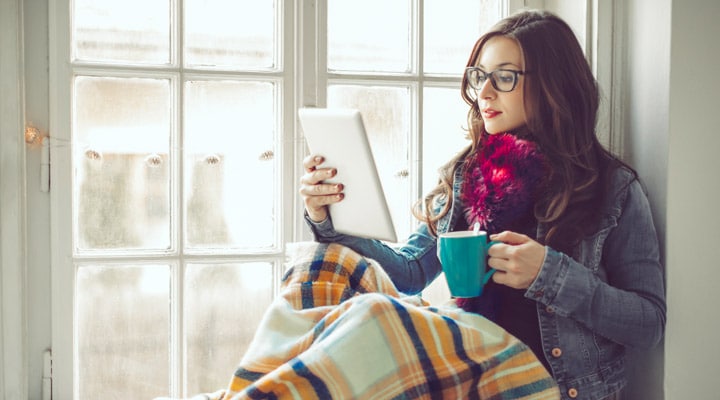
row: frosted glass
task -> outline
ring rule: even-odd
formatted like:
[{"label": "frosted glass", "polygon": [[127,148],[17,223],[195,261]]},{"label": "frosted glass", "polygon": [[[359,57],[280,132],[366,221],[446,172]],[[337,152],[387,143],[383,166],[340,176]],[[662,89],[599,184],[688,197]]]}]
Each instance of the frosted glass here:
[{"label": "frosted glass", "polygon": [[379,174],[391,212],[399,240],[405,239],[411,229],[411,206],[415,199],[411,196],[410,157],[409,139],[411,132],[411,100],[409,87],[337,85],[329,85],[328,90],[328,106],[355,108],[361,111]]},{"label": "frosted glass", "polygon": [[76,78],[74,86],[73,131],[74,206],[77,217],[75,221],[76,251],[97,250],[166,250],[171,247],[170,230],[170,136],[171,132],[170,111],[170,81],[163,79],[107,78],[81,76]]},{"label": "frosted glass", "polygon": [[411,0],[333,0],[328,2],[328,69],[334,71],[355,71],[407,73],[411,71],[411,17],[412,13]]},{"label": "frosted glass", "polygon": [[[469,108],[461,98],[459,88],[424,87],[422,166],[423,175],[421,191],[423,195],[436,186],[438,181],[438,169],[471,142],[466,138],[467,112]],[[443,304],[451,297],[444,274],[440,274],[428,287],[423,290],[423,298],[435,305]]]},{"label": "frosted glass", "polygon": [[422,190],[423,195],[436,186],[438,179],[438,169],[447,162],[470,143],[467,138],[467,113],[470,107],[460,98],[460,88],[425,87],[424,89],[422,166],[423,172]]},{"label": "frosted glass", "polygon": [[170,32],[171,2],[167,0],[155,0],[151,1],[139,0],[75,0],[71,2],[73,7],[72,30],[72,45],[73,59],[96,62],[110,62],[144,64],[170,64]]},{"label": "frosted glass", "polygon": [[185,85],[184,162],[186,232],[185,237],[186,248],[196,250],[242,248],[268,248],[276,246],[277,212],[276,202],[279,196],[277,166],[280,159],[276,146],[277,118],[275,111],[275,88],[272,83],[247,81],[199,81],[187,81]]},{"label": "frosted glass", "polygon": [[170,395],[170,309],[169,305],[170,285],[170,268],[166,265],[145,265],[141,266],[125,265],[104,266],[82,265],[77,269],[76,298],[76,324],[77,342],[76,366],[78,394],[78,399],[104,398],[129,399],[147,399]]},{"label": "frosted glass", "polygon": [[185,338],[186,396],[215,391],[226,387],[241,358],[244,354],[264,313],[268,308],[272,300],[273,273],[271,263],[262,262],[212,265],[206,264],[187,265],[185,276],[185,300],[183,309],[185,326]]},{"label": "frosted glass", "polygon": [[464,69],[473,46],[478,37],[500,18],[500,6],[502,2],[497,0],[455,0],[451,1],[439,0],[424,0],[424,73],[439,74],[450,74],[461,75]]},{"label": "frosted glass", "polygon": [[280,53],[277,33],[279,24],[276,19],[277,1],[237,0],[185,0],[184,5],[185,29],[184,33],[185,61],[186,66],[211,67],[224,67],[230,69],[273,69],[278,67],[275,57]]}]

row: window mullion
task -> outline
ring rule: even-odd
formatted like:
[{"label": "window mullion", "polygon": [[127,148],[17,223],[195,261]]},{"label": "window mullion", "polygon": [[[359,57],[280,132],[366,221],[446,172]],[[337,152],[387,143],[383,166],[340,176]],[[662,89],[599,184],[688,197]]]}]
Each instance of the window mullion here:
[{"label": "window mullion", "polygon": [[172,357],[171,362],[171,392],[176,396],[184,392],[186,374],[185,369],[183,302],[183,274],[185,263],[184,240],[184,204],[183,200],[184,186],[184,156],[183,125],[184,105],[183,99],[185,76],[182,70],[173,78],[173,89],[172,93],[174,106],[172,116],[171,145],[170,149],[172,166],[170,192],[171,190],[171,241],[178,259],[176,263],[171,263],[171,274],[170,307],[171,317],[170,340]]},{"label": "window mullion", "polygon": [[186,76],[184,69],[184,2],[180,0],[171,0],[172,11],[171,20],[172,27],[171,44],[171,64],[177,69],[178,73],[173,80],[172,102],[173,106],[171,130],[171,138],[170,157],[172,164],[170,189],[171,193],[171,242],[178,257],[177,261],[170,264],[171,271],[170,306],[171,320],[169,336],[171,352],[170,367],[171,375],[170,379],[172,395],[178,397],[186,395],[185,391],[187,375],[187,370],[185,360],[185,343],[183,287],[185,266],[184,247],[184,205],[183,196],[185,183],[184,178],[184,91]]},{"label": "window mullion", "polygon": [[72,246],[72,204],[70,185],[62,184],[71,182],[70,166],[71,150],[69,144],[71,140],[70,103],[72,76],[70,61],[70,0],[50,0],[48,4],[49,28],[49,125],[52,164],[51,173],[51,182],[62,183],[53,185],[50,195],[51,256],[53,273],[51,284],[53,308],[52,313],[52,347],[53,363],[56,367],[53,372],[52,398],[70,398],[78,395],[74,380],[75,365],[74,352],[74,295],[68,296],[68,291],[74,291],[75,273]]},{"label": "window mullion", "polygon": [[317,91],[315,101],[317,106],[327,106],[328,67],[328,0],[317,0],[315,23],[316,34],[313,41],[313,45],[315,48],[315,59],[314,66],[316,79],[315,86]]},{"label": "window mullion", "polygon": [[327,85],[327,0],[302,0],[298,2],[301,7],[298,13],[298,41],[296,45],[297,49],[298,71],[296,75],[298,79],[297,85],[298,89],[298,105],[303,106],[321,106],[325,104],[325,96],[322,89]]},{"label": "window mullion", "polygon": [[416,9],[414,13],[414,22],[415,30],[414,35],[415,43],[413,47],[416,55],[416,63],[418,82],[415,88],[415,96],[413,96],[414,103],[412,108],[417,116],[413,121],[409,146],[411,160],[409,165],[411,182],[411,198],[419,198],[421,195],[421,183],[423,180],[423,170],[422,166],[423,160],[423,123],[424,117],[423,106],[425,81],[424,60],[424,0],[417,0],[414,2]]},{"label": "window mullion", "polygon": [[[295,58],[296,62],[294,74],[295,79],[296,103],[297,107],[305,107],[322,106],[326,104],[327,69],[327,0],[300,0],[295,3],[298,8],[296,12],[296,41],[293,45],[295,49]],[[300,131],[294,106],[292,120],[295,133],[295,149],[294,182],[299,181],[302,170],[298,167],[306,153],[306,145],[305,140]],[[310,240],[311,238],[303,220],[303,204],[299,196],[295,196],[295,212],[293,234],[295,241]]]},{"label": "window mullion", "polygon": [[[296,156],[296,143],[295,110],[297,106],[296,95],[299,91],[295,84],[298,69],[297,50],[298,45],[295,41],[298,36],[297,32],[298,20],[297,16],[301,14],[295,1],[282,0],[279,4],[280,11],[277,15],[278,36],[281,42],[279,49],[281,62],[279,63],[282,79],[277,80],[276,89],[276,100],[277,118],[276,125],[280,128],[277,134],[282,136],[275,142],[280,154],[276,154],[279,170],[278,193],[282,193],[279,200],[280,219],[281,223],[278,230],[280,248],[284,251],[285,244],[294,241],[296,236],[295,229],[297,219],[294,212],[297,198],[295,188],[295,182],[299,181],[295,166],[299,163]],[[274,280],[273,295],[277,294],[280,278],[283,272],[276,269],[276,274],[279,278]],[[275,263],[276,267],[283,263]]]}]

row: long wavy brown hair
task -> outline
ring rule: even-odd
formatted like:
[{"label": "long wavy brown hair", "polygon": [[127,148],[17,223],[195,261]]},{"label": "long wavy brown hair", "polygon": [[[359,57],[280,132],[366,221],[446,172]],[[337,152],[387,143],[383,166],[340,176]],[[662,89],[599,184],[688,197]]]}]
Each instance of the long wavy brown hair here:
[{"label": "long wavy brown hair", "polygon": [[[482,50],[489,39],[498,36],[510,37],[519,44],[525,61],[524,94],[527,125],[521,134],[536,142],[546,157],[550,167],[550,172],[534,209],[536,219],[548,227],[543,236],[536,239],[566,253],[597,225],[602,203],[607,193],[612,174],[616,167],[625,166],[634,174],[633,170],[604,148],[597,138],[595,130],[599,98],[597,83],[580,46],[570,27],[561,19],[551,13],[543,11],[524,11],[503,19],[477,40],[466,65],[475,66]],[[432,233],[437,235],[436,222],[446,214],[453,200],[452,182],[455,169],[464,165],[464,160],[479,150],[481,135],[486,134],[474,91],[464,76],[461,85],[462,98],[470,107],[468,114],[468,134],[472,143],[441,168],[438,185],[416,204],[413,211],[417,218],[427,223]],[[440,196],[446,199],[445,206],[438,212],[434,212],[436,201]]]}]

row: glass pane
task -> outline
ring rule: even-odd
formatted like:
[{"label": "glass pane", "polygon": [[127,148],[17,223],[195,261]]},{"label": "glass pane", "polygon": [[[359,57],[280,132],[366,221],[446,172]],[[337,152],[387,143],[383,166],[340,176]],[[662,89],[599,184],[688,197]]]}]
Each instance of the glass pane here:
[{"label": "glass pane", "polygon": [[166,265],[145,265],[141,266],[121,265],[108,266],[84,265],[78,268],[76,286],[76,318],[77,348],[76,375],[79,399],[103,398],[132,399],[147,399],[170,395],[170,309],[169,305],[170,285],[170,268]]},{"label": "glass pane", "polygon": [[171,124],[170,119],[170,81],[162,79],[105,78],[79,76],[75,80],[74,127],[73,131],[74,207],[77,216],[75,230],[77,251],[108,249],[132,249],[165,250],[170,249],[170,162],[169,157]]},{"label": "glass pane", "polygon": [[246,350],[264,313],[272,302],[272,288],[273,282],[272,263],[252,263],[211,265],[188,265],[185,274],[185,301],[183,309],[185,326],[186,396],[215,391],[226,387],[239,362]]},{"label": "glass pane", "polygon": [[73,8],[72,29],[72,51],[74,60],[152,64],[170,64],[170,32],[171,0],[146,1],[142,0],[74,0],[72,4]]},{"label": "glass pane", "polygon": [[189,249],[266,248],[275,246],[276,234],[280,222],[276,214],[278,199],[277,164],[280,159],[275,141],[277,126],[277,117],[275,111],[275,88],[273,83],[246,81],[188,81],[185,86],[185,159],[184,163],[186,232],[185,243]]},{"label": "glass pane", "polygon": [[424,0],[424,69],[426,73],[447,74],[461,74],[475,42],[479,36],[500,18],[501,14],[500,6],[502,2],[498,0],[456,0],[452,1],[438,0]]},{"label": "glass pane", "polygon": [[189,66],[214,67],[225,67],[235,69],[271,69],[279,67],[274,55],[278,54],[276,33],[278,33],[276,15],[277,6],[276,1],[238,0],[185,0],[184,5],[185,26],[184,26],[185,64]]},{"label": "glass pane", "polygon": [[422,166],[423,174],[422,190],[423,195],[436,186],[438,179],[438,169],[471,142],[467,138],[467,113],[470,107],[462,100],[459,88],[424,87],[424,102]]},{"label": "glass pane", "polygon": [[376,71],[406,73],[411,71],[411,0],[333,0],[328,2],[328,69],[332,71]]},{"label": "glass pane", "polygon": [[378,171],[397,231],[399,240],[404,240],[408,235],[412,222],[411,207],[414,200],[411,196],[411,178],[408,174],[410,167],[409,139],[411,130],[411,96],[409,87],[376,87],[345,85],[331,85],[328,89],[328,107],[337,107],[356,108],[362,112]]},{"label": "glass pane", "polygon": [[[466,138],[467,116],[468,107],[461,98],[459,87],[454,88],[424,87],[424,103],[422,165],[423,177],[421,191],[423,195],[436,186],[438,179],[438,169],[471,142]],[[432,304],[437,305],[445,303],[451,296],[444,276],[442,272],[428,287],[423,290],[423,298]]]}]

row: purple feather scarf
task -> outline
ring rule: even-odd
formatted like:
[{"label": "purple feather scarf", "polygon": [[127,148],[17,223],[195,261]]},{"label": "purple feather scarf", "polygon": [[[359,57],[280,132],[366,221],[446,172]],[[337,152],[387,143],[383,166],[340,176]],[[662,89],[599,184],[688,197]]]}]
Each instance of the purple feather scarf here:
[{"label": "purple feather scarf", "polygon": [[461,199],[466,207],[465,214],[468,226],[472,227],[476,221],[482,229],[492,234],[514,228],[513,224],[531,215],[541,184],[547,173],[547,165],[544,157],[534,142],[518,138],[510,132],[483,136],[483,148],[467,160],[467,167],[464,173],[464,183],[461,194]]}]

